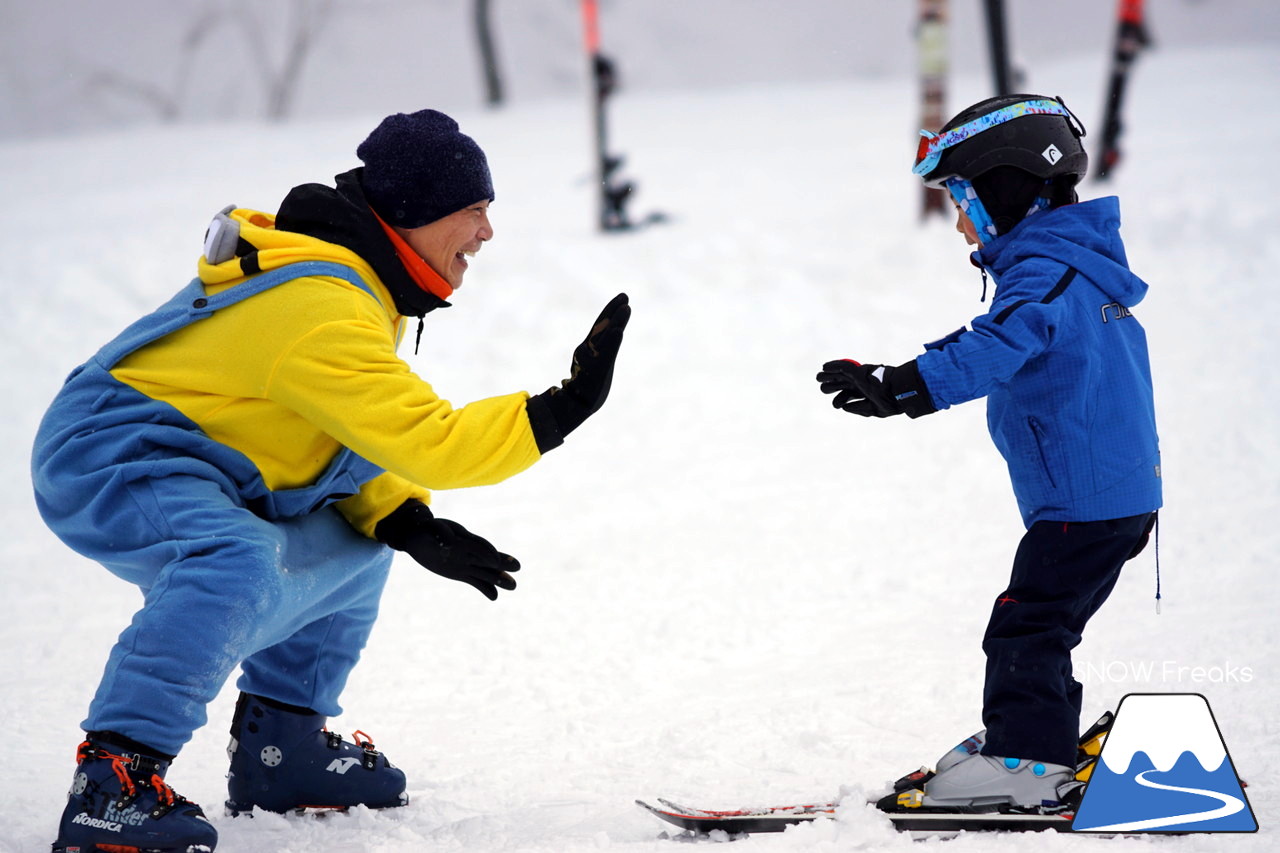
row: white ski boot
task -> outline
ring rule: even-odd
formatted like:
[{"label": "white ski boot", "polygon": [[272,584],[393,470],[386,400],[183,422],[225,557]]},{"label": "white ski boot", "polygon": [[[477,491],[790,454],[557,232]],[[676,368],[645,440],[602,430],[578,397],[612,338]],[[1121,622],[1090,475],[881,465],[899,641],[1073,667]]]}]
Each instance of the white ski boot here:
[{"label": "white ski boot", "polygon": [[996,810],[1003,806],[1040,809],[1050,811],[1061,807],[1059,788],[1074,780],[1076,768],[1032,760],[975,754],[951,763],[944,768],[941,761],[936,775],[925,784],[921,806],[932,807],[983,810]]}]

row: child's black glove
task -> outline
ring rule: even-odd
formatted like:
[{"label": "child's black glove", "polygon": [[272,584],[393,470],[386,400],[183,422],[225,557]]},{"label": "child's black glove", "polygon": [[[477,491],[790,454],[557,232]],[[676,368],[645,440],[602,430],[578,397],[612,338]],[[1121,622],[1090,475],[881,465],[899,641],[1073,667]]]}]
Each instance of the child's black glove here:
[{"label": "child's black glove", "polygon": [[406,552],[427,569],[444,577],[470,584],[491,600],[496,600],[498,588],[510,590],[516,589],[516,581],[508,573],[518,571],[520,566],[515,558],[497,551],[487,540],[468,531],[456,522],[435,518],[427,506],[416,500],[409,500],[379,522],[375,529],[375,538],[394,549]]},{"label": "child's black glove", "polygon": [[601,408],[609,393],[616,358],[631,311],[626,293],[614,297],[599,315],[587,337],[574,351],[570,377],[561,384],[529,399],[527,408],[539,451],[544,452],[558,446],[568,434]]},{"label": "child's black glove", "polygon": [[832,402],[834,407],[865,417],[886,417],[902,414],[915,418],[937,411],[913,360],[897,367],[872,364],[866,365],[847,359],[827,362],[816,376],[823,394],[837,394]]}]

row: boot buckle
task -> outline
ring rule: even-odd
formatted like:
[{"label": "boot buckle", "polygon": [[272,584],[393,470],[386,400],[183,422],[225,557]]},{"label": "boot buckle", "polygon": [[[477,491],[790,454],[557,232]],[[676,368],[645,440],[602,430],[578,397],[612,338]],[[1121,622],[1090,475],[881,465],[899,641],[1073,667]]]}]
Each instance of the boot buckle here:
[{"label": "boot buckle", "polygon": [[368,770],[375,770],[377,766],[377,759],[380,754],[375,748],[374,744],[368,735],[362,731],[358,730],[353,733],[353,740],[357,746],[361,748],[363,753],[362,765]]}]

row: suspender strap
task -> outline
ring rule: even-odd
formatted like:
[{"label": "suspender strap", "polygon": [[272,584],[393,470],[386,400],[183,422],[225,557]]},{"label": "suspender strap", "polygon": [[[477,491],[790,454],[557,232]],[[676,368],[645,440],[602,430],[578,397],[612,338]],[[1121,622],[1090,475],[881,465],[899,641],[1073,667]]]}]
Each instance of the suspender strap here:
[{"label": "suspender strap", "polygon": [[343,279],[377,298],[370,286],[350,267],[333,262],[315,261],[304,261],[283,266],[255,276],[214,296],[199,296],[191,301],[193,319],[202,319],[215,311],[237,303],[267,290],[286,281],[304,277],[322,275]]}]

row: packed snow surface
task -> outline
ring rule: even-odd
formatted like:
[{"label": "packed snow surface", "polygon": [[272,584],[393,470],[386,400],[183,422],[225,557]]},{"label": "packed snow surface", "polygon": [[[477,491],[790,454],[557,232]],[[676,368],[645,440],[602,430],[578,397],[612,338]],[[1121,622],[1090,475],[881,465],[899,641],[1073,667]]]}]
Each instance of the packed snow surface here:
[{"label": "packed snow surface", "polygon": [[[671,851],[673,830],[633,806],[632,799],[660,796],[713,808],[845,797],[838,819],[736,843],[734,850],[905,851],[921,849],[860,802],[980,727],[981,631],[1022,530],[1002,463],[986,436],[982,402],[918,420],[864,420],[833,410],[812,377],[828,358],[899,363],[982,311],[980,278],[950,220],[919,221],[919,185],[908,169],[916,125],[914,80],[890,78],[619,96],[610,119],[613,144],[639,185],[631,213],[666,212],[668,222],[628,234],[596,232],[587,103],[574,98],[456,114],[488,153],[495,177],[494,239],[476,258],[452,309],[429,315],[420,353],[402,355],[454,404],[514,390],[540,391],[566,377],[570,353],[608,298],[625,290],[635,307],[607,406],[529,472],[497,487],[436,494],[435,508],[521,558],[520,587],[496,603],[399,559],[373,636],[331,729],[368,732],[410,778],[408,808],[319,818],[222,816],[226,739],[236,691],[228,684],[168,779],[212,815],[224,853],[419,853],[423,851]],[[1280,127],[1275,47],[1167,50],[1144,56],[1127,107],[1126,158],[1111,184],[1086,183],[1083,195],[1120,194],[1131,263],[1152,289],[1135,311],[1150,335],[1167,494],[1159,538],[1163,613],[1156,615],[1154,548],[1130,565],[1075,656],[1088,722],[1129,692],[1194,691],[1207,696],[1262,828],[1253,836],[1159,838],[1171,851],[1276,850],[1280,802],[1272,772],[1280,763],[1280,600],[1274,580],[1280,544],[1279,200],[1267,155]],[[272,210],[289,187],[353,167],[353,147],[382,115],[284,125],[186,125],[0,144],[0,238],[7,276],[0,294],[0,363],[5,364],[0,569],[8,602],[0,628],[0,714],[6,733],[0,782],[0,852],[48,850],[71,777],[80,723],[112,642],[140,602],[136,590],[65,548],[43,527],[30,497],[28,459],[33,430],[63,376],[115,333],[190,279],[208,218],[227,203]],[[1098,56],[1034,68],[1027,87],[1064,96],[1099,137],[1104,64]],[[1148,850],[1152,840],[970,835],[946,843],[946,851]],[[985,95],[986,77],[956,77],[949,101],[956,108]]]}]

